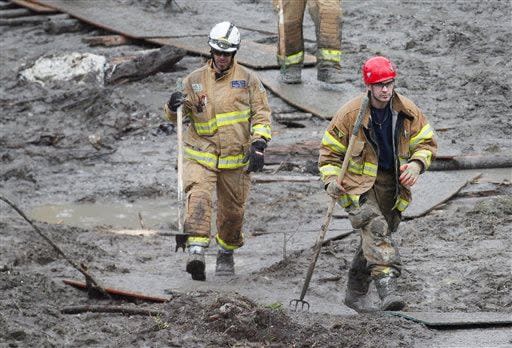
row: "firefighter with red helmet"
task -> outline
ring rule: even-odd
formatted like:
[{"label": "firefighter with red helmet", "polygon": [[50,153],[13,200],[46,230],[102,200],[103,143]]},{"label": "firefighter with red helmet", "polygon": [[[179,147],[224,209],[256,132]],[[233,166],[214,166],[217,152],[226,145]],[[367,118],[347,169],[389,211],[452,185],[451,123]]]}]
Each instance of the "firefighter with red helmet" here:
[{"label": "firefighter with red helmet", "polygon": [[360,242],[349,270],[345,304],[358,312],[373,310],[366,303],[366,295],[373,279],[381,301],[380,310],[402,310],[406,305],[397,292],[396,281],[401,272],[401,261],[397,247],[392,238],[392,233],[396,231],[401,220],[402,213],[412,201],[410,187],[415,184],[420,174],[428,169],[437,151],[437,141],[432,127],[423,113],[411,100],[400,94],[395,89],[397,71],[395,66],[387,57],[377,56],[369,59],[362,65],[362,73],[370,105],[365,112],[361,127],[353,145],[347,171],[340,185],[337,180],[347,148],[349,139],[364,95],[360,95],[343,105],[336,113],[324,134],[321,144],[319,159],[319,168],[326,192],[347,210],[352,227],[360,230]]},{"label": "firefighter with red helmet", "polygon": [[264,163],[264,151],[271,138],[271,113],[268,103],[266,91],[257,75],[237,63],[235,55],[240,45],[240,34],[238,28],[230,22],[225,21],[217,24],[211,29],[208,40],[211,51],[211,58],[206,65],[190,73],[183,81],[182,91],[173,92],[169,101],[164,106],[164,118],[176,123],[178,106],[183,105],[183,115],[189,118],[191,123],[184,135],[184,188],[186,196],[186,212],[184,224],[184,231],[188,236],[186,243],[189,255],[186,266],[186,270],[194,280],[205,280],[205,249],[210,245],[210,232],[212,209],[212,194],[216,192],[217,202],[217,233],[215,237],[218,247],[216,275],[234,275],[234,251],[244,244],[242,229],[245,206],[250,186],[249,172],[262,170]]}]

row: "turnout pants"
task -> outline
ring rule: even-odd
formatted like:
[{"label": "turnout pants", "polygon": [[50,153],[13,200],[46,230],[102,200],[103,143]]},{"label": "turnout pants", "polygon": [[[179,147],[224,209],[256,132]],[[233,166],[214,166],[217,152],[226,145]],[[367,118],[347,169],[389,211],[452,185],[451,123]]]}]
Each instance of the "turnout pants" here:
[{"label": "turnout pants", "polygon": [[317,43],[317,58],[321,61],[330,61],[336,63],[340,63],[341,47],[341,19],[342,15],[341,4],[341,0],[274,0],[274,4],[279,17],[283,16],[278,21],[278,31],[279,35],[278,46],[278,60],[281,66],[287,66],[295,64],[303,64],[304,58],[303,21],[306,4],[308,1],[309,12],[315,24]]},{"label": "turnout pants", "polygon": [[347,210],[353,229],[360,229],[361,243],[354,257],[349,275],[362,279],[370,275],[374,279],[390,276],[399,276],[401,272],[401,262],[398,250],[391,237],[391,233],[396,231],[401,220],[401,215],[399,211],[393,208],[395,201],[395,192],[396,184],[394,172],[379,170],[375,184],[371,190],[361,197],[362,203],[359,207],[349,206]]},{"label": "turnout pants", "polygon": [[212,210],[212,201],[213,193],[216,192],[217,200],[217,234],[216,239],[220,246],[227,250],[233,250],[243,245],[243,237],[242,230],[245,207],[250,187],[250,178],[243,168],[231,170],[212,171],[194,161],[185,160],[184,167],[184,188],[186,195],[186,214],[184,224],[184,232],[189,235],[187,245],[200,245],[205,247],[209,245],[210,237]]}]

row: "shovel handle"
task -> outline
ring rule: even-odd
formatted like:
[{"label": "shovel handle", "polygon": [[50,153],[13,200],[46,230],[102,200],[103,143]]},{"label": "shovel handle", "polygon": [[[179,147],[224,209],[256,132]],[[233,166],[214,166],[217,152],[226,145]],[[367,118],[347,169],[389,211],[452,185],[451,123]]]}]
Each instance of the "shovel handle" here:
[{"label": "shovel handle", "polygon": [[179,106],[177,110],[177,158],[177,162],[178,172],[177,181],[178,189],[177,187],[178,195],[178,233],[183,233],[183,218],[182,214],[183,206],[183,138],[183,123],[182,125],[183,117],[182,106]]}]

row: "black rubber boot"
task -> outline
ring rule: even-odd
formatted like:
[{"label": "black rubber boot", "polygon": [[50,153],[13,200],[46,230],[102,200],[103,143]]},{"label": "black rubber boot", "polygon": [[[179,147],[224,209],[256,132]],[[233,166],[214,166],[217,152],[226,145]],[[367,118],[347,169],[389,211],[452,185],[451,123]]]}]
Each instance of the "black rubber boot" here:
[{"label": "black rubber boot", "polygon": [[381,278],[375,280],[375,284],[381,301],[381,311],[399,311],[403,309],[406,305],[404,301],[398,296],[396,289],[396,277],[392,276],[389,276]]},{"label": "black rubber boot", "polygon": [[193,280],[204,281],[206,280],[205,269],[205,261],[204,250],[202,247],[194,246],[190,246],[188,250],[189,254],[187,261],[186,267],[186,271],[191,274]]},{"label": "black rubber boot", "polygon": [[234,258],[233,253],[227,253],[223,251],[218,251],[216,263],[216,268],[215,272],[216,276],[230,276],[235,274],[234,265]]}]

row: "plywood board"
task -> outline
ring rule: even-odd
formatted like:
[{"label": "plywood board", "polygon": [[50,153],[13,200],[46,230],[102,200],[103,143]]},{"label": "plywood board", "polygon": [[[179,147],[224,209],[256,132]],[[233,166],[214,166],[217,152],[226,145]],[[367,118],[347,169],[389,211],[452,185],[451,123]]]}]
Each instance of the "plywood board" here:
[{"label": "plywood board", "polygon": [[271,70],[259,71],[258,74],[263,84],[269,89],[290,104],[300,109],[322,118],[327,119],[331,119],[336,112],[346,101],[362,92],[356,88],[352,83],[330,84],[323,82],[317,80],[316,76],[317,70],[314,68],[306,68],[302,70],[302,84],[285,84],[279,81],[279,76],[280,72],[277,70]]},{"label": "plywood board", "polygon": [[400,317],[417,322],[419,322],[431,327],[446,328],[455,327],[459,328],[464,327],[506,326],[512,326],[512,313],[488,312],[449,312],[445,313],[439,312],[387,312],[387,314]]},{"label": "plywood board", "polygon": [[[276,59],[277,49],[276,45],[263,44],[246,40],[242,40],[240,48],[236,56],[238,62],[244,65],[255,69],[272,68],[279,68],[279,66]],[[154,38],[146,39],[146,41],[161,45],[169,45],[185,49],[185,50],[205,56],[210,56],[210,48],[207,43],[207,40],[203,37],[183,37],[181,38]],[[315,57],[309,54],[305,55],[305,65],[310,66],[314,65],[316,61]]]},{"label": "plywood board", "polygon": [[15,4],[29,9],[33,11],[38,13],[45,14],[53,13],[57,12],[55,9],[42,5],[26,0],[11,0],[9,1]]}]

